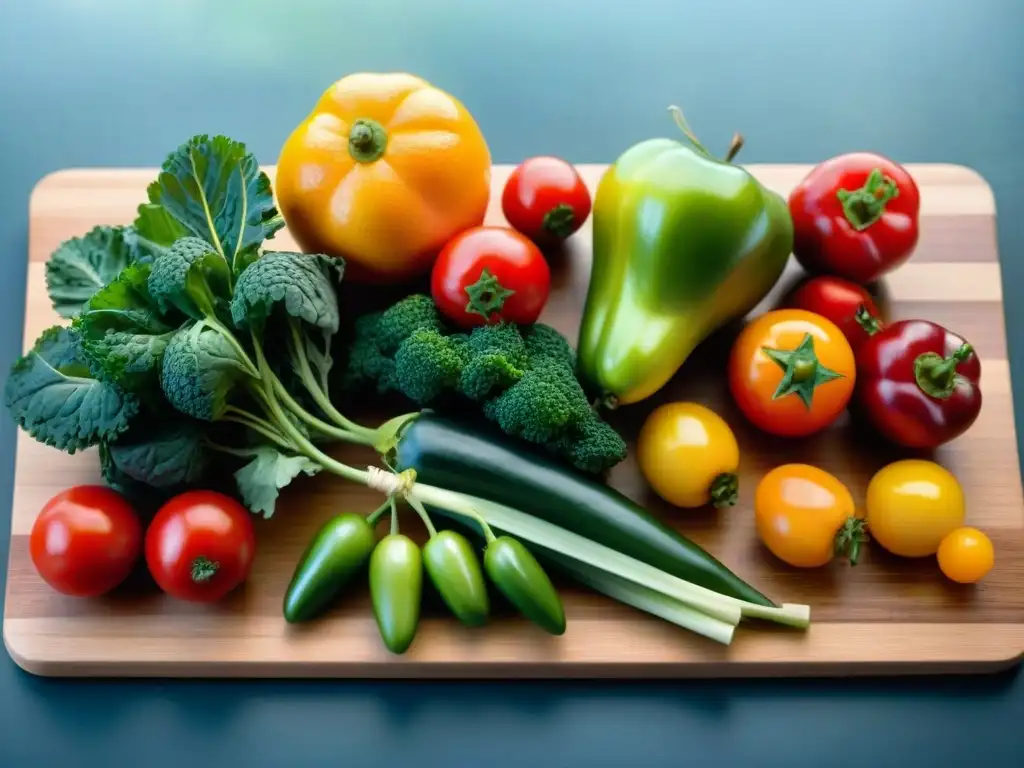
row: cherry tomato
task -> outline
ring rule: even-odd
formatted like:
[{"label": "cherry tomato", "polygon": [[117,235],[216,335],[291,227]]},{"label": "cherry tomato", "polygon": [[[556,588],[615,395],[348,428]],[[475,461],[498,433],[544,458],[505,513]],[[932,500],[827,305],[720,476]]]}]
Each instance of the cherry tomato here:
[{"label": "cherry tomato", "polygon": [[943,539],[950,533],[962,525],[965,517],[965,500],[963,490],[954,475],[943,467],[933,462],[920,459],[905,459],[888,464],[876,473],[869,483],[866,495],[866,520],[873,540],[892,553],[904,557],[921,557],[934,555]]},{"label": "cherry tomato", "polygon": [[766,431],[781,436],[803,436],[811,434],[831,424],[847,406],[855,384],[855,368],[853,351],[838,327],[826,318],[804,310],[787,309],[769,312],[755,319],[741,332],[732,349],[729,364],[729,386],[736,402],[751,423]]},{"label": "cherry tomato", "polygon": [[589,216],[592,205],[590,193],[574,166],[556,157],[542,156],[528,159],[514,170],[504,188],[502,199],[503,212],[510,225],[540,245],[551,245],[567,238],[577,231]]},{"label": "cherry tomato", "polygon": [[431,284],[433,300],[445,316],[460,327],[468,328],[502,320],[518,324],[531,324],[536,322],[547,301],[550,289],[550,269],[543,255],[534,243],[520,233],[504,227],[476,227],[462,232],[445,245],[433,267]]},{"label": "cherry tomato", "polygon": [[937,557],[940,568],[947,577],[959,583],[970,584],[980,581],[994,566],[994,550],[991,540],[979,530],[969,527],[962,527],[951,532],[941,542],[937,552]]},{"label": "cherry tomato", "polygon": [[881,315],[872,297],[864,287],[842,278],[830,276],[817,276],[804,281],[783,301],[785,307],[803,309],[824,316],[839,327],[854,351],[875,332],[880,329],[882,322]]},{"label": "cherry tomato", "polygon": [[846,555],[852,565],[856,563],[861,545],[865,539],[863,521],[856,517],[854,501],[850,492],[837,478],[821,469],[806,464],[788,464],[773,469],[762,478],[755,492],[755,521],[759,536],[771,552],[785,562],[796,567],[812,568],[825,565],[838,553]]},{"label": "cherry tomato", "polygon": [[148,529],[145,542],[146,559],[151,575],[164,592],[179,599],[200,602],[216,601],[242,583],[249,575],[255,553],[255,536],[250,514],[240,503],[225,495],[210,491],[190,491],[174,497],[159,510]]},{"label": "cherry tomato", "polygon": [[30,555],[36,570],[47,584],[62,594],[80,597],[94,597],[112,590],[128,576],[141,552],[142,527],[134,510],[127,500],[114,490],[103,486],[84,485],[72,487],[58,494],[47,502],[34,523],[30,539]]},{"label": "cherry tomato", "polygon": [[659,406],[645,421],[637,442],[637,458],[642,474],[654,490],[668,503],[685,508],[696,508],[712,503],[717,507],[733,505],[737,502],[739,450],[736,438],[726,422],[711,410],[696,403],[676,402]]}]

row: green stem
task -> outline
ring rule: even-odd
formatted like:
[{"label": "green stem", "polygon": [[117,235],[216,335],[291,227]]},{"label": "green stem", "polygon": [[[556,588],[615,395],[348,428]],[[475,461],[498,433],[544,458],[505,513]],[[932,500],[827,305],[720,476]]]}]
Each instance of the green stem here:
[{"label": "green stem", "polygon": [[228,405],[221,420],[239,424],[255,431],[285,449],[295,450],[295,446],[282,433],[278,431],[274,425],[247,412],[234,406]]},{"label": "green stem", "polygon": [[390,534],[395,535],[399,533],[399,520],[396,500],[393,495],[388,499],[391,512]]},{"label": "green stem", "polygon": [[190,571],[190,575],[193,582],[198,583],[203,583],[208,581],[213,578],[220,566],[219,562],[212,561],[205,557],[199,556],[192,561]]},{"label": "green stem", "polygon": [[254,449],[250,448],[237,448],[224,445],[208,439],[204,439],[204,445],[212,450],[229,455],[235,456],[241,458],[251,458],[255,453]]},{"label": "green stem", "polygon": [[[429,503],[447,510],[452,513],[471,519],[479,525],[485,538],[485,543],[490,544],[496,540],[496,536],[488,523],[470,503],[453,503],[447,496],[441,503],[436,499]],[[416,496],[416,489],[421,486],[414,485],[406,497],[411,505],[414,498],[417,503],[423,504],[422,499]],[[457,497],[462,498],[460,494],[454,494],[451,498]],[[431,487],[424,487],[429,491]]]},{"label": "green stem", "polygon": [[338,411],[325,393],[317,383],[303,345],[300,331],[296,322],[291,322],[291,332],[294,357],[298,361],[300,369],[299,373],[305,387],[316,403],[328,417],[332,419],[350,435],[347,439],[351,442],[359,442],[350,436],[357,436],[364,438],[361,442],[370,446],[377,438],[376,431],[353,422]]},{"label": "green stem", "polygon": [[367,516],[366,520],[369,525],[372,526],[376,525],[385,512],[389,510],[391,505],[391,498],[389,497],[375,510]]},{"label": "green stem", "polygon": [[684,116],[682,110],[677,106],[673,105],[669,107],[669,111],[672,116],[674,121],[681,131],[700,153],[710,158],[711,154],[703,145],[692,131],[689,126]]},{"label": "green stem", "polygon": [[413,496],[406,496],[408,502],[418,514],[423,522],[431,539],[436,536],[437,532],[425,508],[421,502]]},{"label": "green stem", "polygon": [[[272,394],[267,401],[278,427],[292,440],[298,450],[309,458],[319,463],[327,470],[342,477],[367,486],[369,473],[364,470],[359,470],[337,461],[322,452],[304,435],[295,426],[284,412],[280,404]],[[258,367],[261,373],[269,377],[273,376],[259,343],[253,338]]]},{"label": "green stem", "polygon": [[869,174],[863,186],[855,190],[839,189],[835,194],[842,205],[845,217],[856,231],[863,231],[879,220],[883,214],[887,203],[898,196],[899,190],[895,181],[884,175],[881,169],[875,168]]},{"label": "green stem", "polygon": [[929,396],[941,399],[951,396],[955,389],[956,384],[957,366],[968,359],[974,348],[968,343],[963,343],[951,356],[945,357],[933,352],[922,353],[914,362],[914,374],[918,385]]},{"label": "green stem", "polygon": [[259,379],[260,373],[247,351],[242,346],[232,331],[224,326],[220,321],[213,317],[207,317],[202,321],[208,326],[218,331],[232,347],[248,373],[252,378]]}]

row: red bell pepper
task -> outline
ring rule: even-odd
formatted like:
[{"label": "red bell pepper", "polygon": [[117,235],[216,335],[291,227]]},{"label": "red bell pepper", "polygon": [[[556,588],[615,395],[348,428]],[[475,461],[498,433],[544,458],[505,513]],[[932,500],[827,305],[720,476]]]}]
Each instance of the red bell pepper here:
[{"label": "red bell pepper", "polygon": [[861,283],[873,282],[908,259],[916,246],[918,239],[919,192],[915,181],[903,167],[880,155],[869,153],[852,153],[835,157],[818,165],[798,184],[789,197],[789,207],[794,227],[794,256],[808,272],[833,274]]},{"label": "red bell pepper", "polygon": [[934,448],[959,436],[973,424],[981,410],[980,362],[972,346],[960,336],[937,324],[922,319],[895,322],[872,334],[857,350],[857,402],[865,416],[880,433],[894,443],[911,448]]}]

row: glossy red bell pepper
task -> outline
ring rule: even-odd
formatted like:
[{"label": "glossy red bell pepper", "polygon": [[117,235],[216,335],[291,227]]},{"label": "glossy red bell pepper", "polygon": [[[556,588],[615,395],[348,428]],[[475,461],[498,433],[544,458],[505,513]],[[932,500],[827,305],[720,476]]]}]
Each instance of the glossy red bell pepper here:
[{"label": "glossy red bell pepper", "polygon": [[911,175],[900,165],[880,155],[869,153],[851,153],[832,158],[815,167],[794,189],[788,200],[794,227],[794,256],[808,272],[834,274],[859,283],[870,283],[901,264],[910,257],[918,241],[919,190]]},{"label": "glossy red bell pepper", "polygon": [[974,423],[981,409],[980,362],[971,345],[960,336],[933,322],[922,320],[907,320],[893,323],[874,333],[857,349],[857,403],[865,416],[880,433],[894,443],[911,448],[934,448],[961,435]]}]

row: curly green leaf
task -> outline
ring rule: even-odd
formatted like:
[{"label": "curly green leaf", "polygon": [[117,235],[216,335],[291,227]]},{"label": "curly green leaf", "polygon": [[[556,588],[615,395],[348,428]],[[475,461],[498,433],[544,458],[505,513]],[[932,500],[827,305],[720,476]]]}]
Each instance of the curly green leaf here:
[{"label": "curly green leaf", "polygon": [[52,254],[46,265],[46,285],[52,306],[61,317],[70,318],[77,316],[94,294],[117,277],[131,259],[131,248],[126,239],[125,227],[96,227],[82,237],[72,238],[62,243]]},{"label": "curly green leaf", "polygon": [[231,304],[232,321],[239,328],[261,331],[276,306],[293,318],[320,329],[327,334],[335,334],[340,326],[339,310],[334,285],[340,278],[343,263],[325,256],[286,252],[268,252],[248,266],[238,278]]},{"label": "curly green leaf", "polygon": [[223,416],[228,404],[228,399],[237,382],[250,374],[246,361],[241,358],[236,348],[223,333],[202,320],[178,331],[171,339],[164,354],[161,376],[161,388],[169,403],[177,410],[191,417],[205,421],[215,421]]},{"label": "curly green leaf", "polygon": [[[229,265],[234,267],[236,259],[243,252],[257,247],[283,227],[284,223],[275,205],[269,179],[260,169],[255,156],[247,152],[245,145],[223,136],[196,135],[168,156],[157,179],[147,188],[150,202],[161,207],[189,233],[210,243]],[[141,213],[134,226],[144,238],[159,239],[162,233],[151,219]]]},{"label": "curly green leaf", "polygon": [[137,398],[115,385],[95,378],[81,347],[79,335],[74,329],[56,326],[44,331],[29,352],[14,363],[6,383],[4,393],[5,404],[18,424],[35,439],[70,453],[95,445],[102,439],[112,439],[126,430],[139,405]]},{"label": "curly green leaf", "polygon": [[239,492],[246,507],[268,519],[273,515],[280,490],[288,485],[300,474],[314,475],[321,469],[320,465],[303,456],[285,455],[273,448],[264,446],[253,449],[253,460],[235,472],[235,476]]}]

